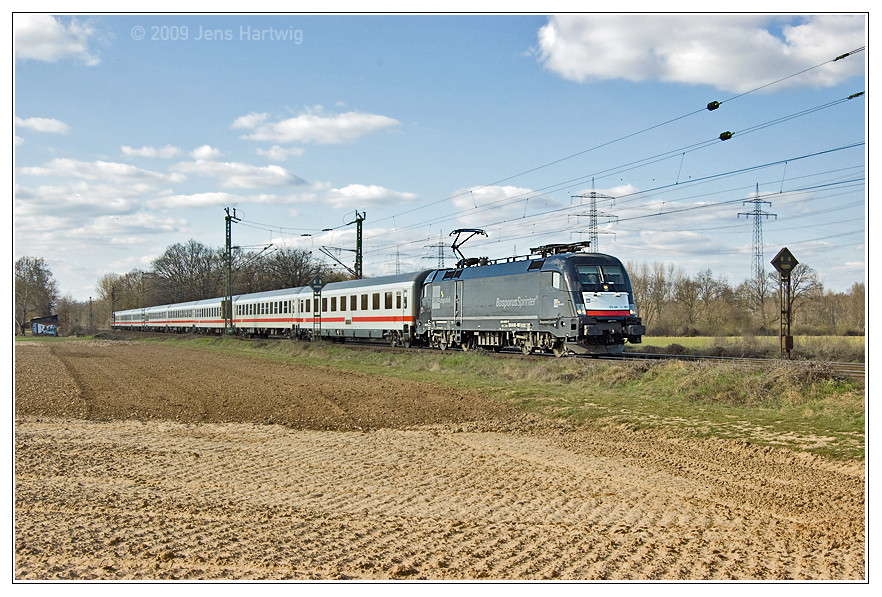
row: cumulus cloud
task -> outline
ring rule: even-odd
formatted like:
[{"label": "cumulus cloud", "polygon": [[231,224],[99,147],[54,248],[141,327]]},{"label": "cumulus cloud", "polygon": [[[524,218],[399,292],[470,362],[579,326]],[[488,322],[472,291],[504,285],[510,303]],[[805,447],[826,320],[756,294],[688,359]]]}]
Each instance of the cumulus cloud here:
[{"label": "cumulus cloud", "polygon": [[51,213],[56,214],[71,213],[84,218],[96,213],[128,213],[137,209],[138,199],[142,194],[154,191],[154,186],[146,184],[137,184],[117,186],[87,181],[76,181],[63,185],[43,185],[33,188],[17,185],[14,190],[15,217],[37,215]]},{"label": "cumulus cloud", "polygon": [[129,164],[103,161],[85,162],[68,158],[57,158],[41,166],[20,168],[20,172],[25,175],[62,177],[92,180],[101,180],[109,184],[143,182],[155,183],[176,182],[182,182],[186,178],[177,174],[170,175],[139,168]]},{"label": "cumulus cloud", "polygon": [[350,143],[367,134],[380,130],[398,126],[400,122],[387,116],[351,111],[339,114],[327,114],[319,105],[295,117],[274,121],[266,114],[251,114],[237,118],[231,127],[250,129],[254,132],[242,136],[243,139],[279,143],[298,143],[339,144]]},{"label": "cumulus cloud", "polygon": [[181,154],[181,149],[170,145],[167,145],[161,148],[156,148],[149,146],[144,146],[138,149],[127,146],[121,146],[121,150],[124,155],[131,157],[144,157],[169,159]]},{"label": "cumulus cloud", "polygon": [[277,162],[285,161],[290,156],[298,157],[304,154],[304,150],[301,148],[284,148],[278,145],[274,145],[269,149],[257,149],[257,154],[267,157],[269,160]]},{"label": "cumulus cloud", "polygon": [[246,115],[238,117],[230,127],[234,129],[241,128],[251,129],[256,128],[264,122],[269,119],[270,115],[267,113],[250,113]]},{"label": "cumulus cloud", "polygon": [[[655,80],[664,82],[713,85],[719,89],[734,92],[744,92],[784,76],[821,63],[864,45],[866,21],[863,16],[832,15],[811,17],[789,17],[725,15],[636,15],[592,14],[551,17],[538,33],[538,58],[545,67],[563,77],[580,83],[608,79],[623,79],[638,82]],[[786,85],[834,85],[864,71],[861,57],[824,66],[788,81]]]},{"label": "cumulus cloud", "polygon": [[190,152],[191,157],[196,160],[212,160],[222,156],[221,151],[206,144],[195,149]]},{"label": "cumulus cloud", "polygon": [[90,46],[90,42],[97,36],[97,31],[90,23],[72,19],[66,24],[51,15],[41,14],[22,14],[14,16],[14,50],[15,58],[25,60],[29,59],[52,62],[67,58],[79,60],[88,66],[95,66],[101,62]]},{"label": "cumulus cloud", "polygon": [[394,191],[378,185],[351,184],[344,187],[331,189],[322,194],[322,200],[334,208],[355,208],[382,203],[401,203],[414,201],[419,197],[412,193]]},{"label": "cumulus cloud", "polygon": [[304,184],[303,180],[277,165],[273,165],[261,167],[248,164],[233,162],[218,162],[207,160],[198,160],[194,162],[186,162],[178,164],[174,167],[174,171],[218,179],[220,188],[254,188],[286,186]]},{"label": "cumulus cloud", "polygon": [[149,206],[157,208],[191,208],[251,204],[275,205],[302,202],[301,197],[297,194],[291,194],[281,195],[269,193],[260,194],[242,195],[224,192],[204,192],[206,193],[165,195],[149,200]]},{"label": "cumulus cloud", "polygon": [[24,119],[16,117],[15,120],[16,127],[25,128],[37,132],[67,135],[70,131],[70,127],[66,124],[56,119],[35,117]]},{"label": "cumulus cloud", "polygon": [[149,201],[150,207],[163,208],[185,208],[218,206],[223,206],[237,203],[240,199],[238,196],[224,192],[206,192],[186,195],[169,195],[158,197]]},{"label": "cumulus cloud", "polygon": [[458,190],[453,196],[451,200],[455,208],[461,211],[457,217],[459,222],[466,225],[480,227],[490,222],[496,222],[513,217],[523,215],[529,205],[529,200],[538,196],[532,189],[508,185],[506,186],[488,186],[467,188]]}]

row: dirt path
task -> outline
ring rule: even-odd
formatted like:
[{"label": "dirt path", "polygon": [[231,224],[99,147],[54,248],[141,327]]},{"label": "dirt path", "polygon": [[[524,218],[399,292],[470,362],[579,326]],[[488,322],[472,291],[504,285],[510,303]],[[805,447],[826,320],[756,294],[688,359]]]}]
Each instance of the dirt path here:
[{"label": "dirt path", "polygon": [[109,343],[16,345],[15,577],[22,579],[222,579],[864,579],[864,466],[730,442],[682,440],[655,433],[603,428],[572,429],[520,415],[483,398],[427,385],[160,346]]}]

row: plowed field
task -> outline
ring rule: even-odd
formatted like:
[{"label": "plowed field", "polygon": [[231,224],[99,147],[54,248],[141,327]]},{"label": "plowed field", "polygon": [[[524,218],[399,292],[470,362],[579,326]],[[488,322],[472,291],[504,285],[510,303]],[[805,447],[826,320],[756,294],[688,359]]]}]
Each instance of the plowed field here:
[{"label": "plowed field", "polygon": [[741,442],[685,439],[654,432],[595,426],[574,428],[517,413],[483,396],[429,385],[259,359],[142,343],[95,342],[17,343],[15,357],[15,579],[865,579],[864,466],[860,463],[838,463],[803,454],[757,447]]}]

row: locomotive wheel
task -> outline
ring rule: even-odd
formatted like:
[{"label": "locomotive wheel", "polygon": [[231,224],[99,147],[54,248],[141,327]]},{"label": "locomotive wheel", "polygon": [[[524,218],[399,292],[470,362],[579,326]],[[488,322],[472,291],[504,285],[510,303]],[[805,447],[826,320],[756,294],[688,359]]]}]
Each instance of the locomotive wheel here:
[{"label": "locomotive wheel", "polygon": [[552,348],[552,352],[555,357],[561,357],[567,353],[566,342],[556,342]]},{"label": "locomotive wheel", "polygon": [[533,349],[532,345],[530,345],[526,343],[525,343],[521,345],[522,354],[526,355],[530,355]]}]

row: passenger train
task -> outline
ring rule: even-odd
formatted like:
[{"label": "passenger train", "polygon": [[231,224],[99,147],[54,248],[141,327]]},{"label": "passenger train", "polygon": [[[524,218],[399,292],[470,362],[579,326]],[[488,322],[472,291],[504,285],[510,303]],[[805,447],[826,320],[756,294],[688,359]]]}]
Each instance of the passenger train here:
[{"label": "passenger train", "polygon": [[[308,286],[232,296],[232,330],[239,335],[267,337],[321,338],[330,340],[365,339],[384,341],[393,345],[495,350],[515,348],[526,354],[537,352],[596,354],[622,353],[624,342],[640,343],[645,331],[638,314],[628,273],[618,258],[603,254],[584,252],[579,245],[547,245],[534,250],[530,256],[493,261],[474,259],[459,263],[456,268],[427,270],[414,273],[326,284],[318,295]],[[204,300],[113,312],[113,329],[177,332],[223,333],[226,327],[223,297]]]}]

